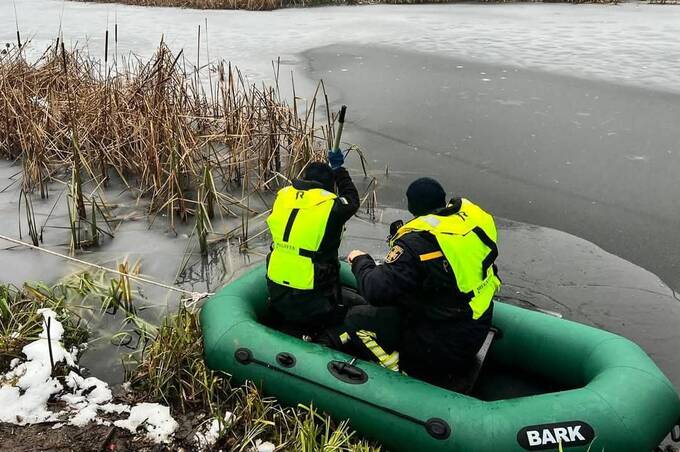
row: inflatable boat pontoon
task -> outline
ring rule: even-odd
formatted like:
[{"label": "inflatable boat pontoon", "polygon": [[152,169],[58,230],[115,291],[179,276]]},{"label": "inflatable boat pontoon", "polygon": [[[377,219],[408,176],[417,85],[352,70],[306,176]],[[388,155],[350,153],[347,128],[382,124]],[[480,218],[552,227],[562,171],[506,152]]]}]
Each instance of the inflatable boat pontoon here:
[{"label": "inflatable boat pontoon", "polygon": [[[379,441],[392,451],[423,451],[502,452],[530,450],[558,450],[559,443],[565,451],[649,452],[655,448],[680,418],[680,401],[675,388],[640,347],[623,337],[584,325],[498,302],[494,312],[494,326],[498,331],[473,391],[468,395],[437,387],[312,343],[289,336],[260,324],[257,318],[265,311],[267,296],[264,267],[259,267],[227,286],[205,303],[201,313],[206,362],[210,368],[225,371],[239,381],[251,380],[261,385],[265,393],[275,396],[284,404],[312,403],[338,420],[350,419],[352,427],[364,435]],[[348,267],[342,266],[343,285],[355,286],[356,282]]]}]

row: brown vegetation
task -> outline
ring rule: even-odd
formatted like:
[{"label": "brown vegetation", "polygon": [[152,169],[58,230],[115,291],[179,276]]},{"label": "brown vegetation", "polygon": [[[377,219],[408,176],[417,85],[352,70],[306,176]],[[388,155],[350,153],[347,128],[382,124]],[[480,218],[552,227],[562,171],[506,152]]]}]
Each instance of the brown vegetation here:
[{"label": "brown vegetation", "polygon": [[[315,122],[316,99],[312,100],[306,112],[300,114],[296,102],[291,108],[280,98],[278,86],[258,88],[248,83],[237,69],[223,62],[208,68],[208,76],[199,77],[197,69],[185,61],[182,52],[175,55],[162,42],[149,62],[134,58],[108,60],[108,51],[103,62],[77,50],[68,51],[60,44],[50,47],[36,62],[24,58],[25,48],[9,47],[0,54],[0,156],[21,161],[23,165],[23,192],[48,197],[48,183],[60,178],[69,183],[70,218],[75,232],[88,217],[88,240],[96,245],[100,232],[107,233],[92,220],[106,216],[102,203],[83,194],[82,184],[103,188],[113,177],[138,196],[149,200],[150,213],[166,213],[173,227],[176,216],[185,221],[189,215],[196,215],[199,232],[209,229],[209,219],[217,213],[237,215],[250,210],[244,200],[250,193],[274,188],[297,175],[307,162],[332,142],[332,117],[318,127]],[[83,241],[74,233],[74,244]]]},{"label": "brown vegetation", "polygon": [[[147,6],[177,7],[203,9],[235,9],[258,10],[270,10],[289,7],[303,7],[336,4],[354,5],[359,4],[424,4],[447,3],[458,3],[464,0],[113,0],[115,2],[133,5]],[[537,2],[574,3],[618,3],[619,0],[477,0],[483,3],[515,3],[521,1]],[[654,3],[678,2],[676,0],[650,0]],[[102,2],[110,2],[111,0],[79,0],[79,1]]]},{"label": "brown vegetation", "polygon": [[[143,6],[161,6],[204,9],[236,9],[259,10],[271,10],[294,5],[290,5],[288,0],[119,0],[120,3]],[[83,1],[108,2],[108,0],[85,0]]]}]

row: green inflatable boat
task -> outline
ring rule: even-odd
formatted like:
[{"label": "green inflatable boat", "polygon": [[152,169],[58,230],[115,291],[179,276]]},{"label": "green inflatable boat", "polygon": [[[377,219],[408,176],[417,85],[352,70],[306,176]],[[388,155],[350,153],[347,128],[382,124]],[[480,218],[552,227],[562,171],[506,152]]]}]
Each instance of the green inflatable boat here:
[{"label": "green inflatable boat", "polygon": [[[494,325],[499,332],[493,342],[474,390],[467,395],[437,387],[312,343],[289,336],[258,323],[258,317],[266,308],[267,297],[264,267],[258,267],[229,285],[206,302],[201,313],[206,362],[210,368],[226,371],[239,381],[255,381],[267,393],[290,405],[311,403],[340,420],[350,419],[351,425],[365,436],[379,441],[392,451],[428,451],[501,452],[531,450],[558,450],[560,444],[565,451],[649,452],[659,444],[680,418],[680,400],[673,386],[642,349],[625,338],[591,327],[498,302],[494,312]],[[347,266],[342,267],[342,283],[353,287],[357,284]]]}]

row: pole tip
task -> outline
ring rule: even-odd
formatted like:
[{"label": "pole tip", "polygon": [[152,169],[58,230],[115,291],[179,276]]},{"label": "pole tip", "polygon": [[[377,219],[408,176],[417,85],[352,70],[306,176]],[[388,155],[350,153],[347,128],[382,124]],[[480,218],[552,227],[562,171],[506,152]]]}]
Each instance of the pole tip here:
[{"label": "pole tip", "polygon": [[347,110],[347,106],[346,105],[342,105],[339,115],[339,122],[344,124],[346,111]]}]

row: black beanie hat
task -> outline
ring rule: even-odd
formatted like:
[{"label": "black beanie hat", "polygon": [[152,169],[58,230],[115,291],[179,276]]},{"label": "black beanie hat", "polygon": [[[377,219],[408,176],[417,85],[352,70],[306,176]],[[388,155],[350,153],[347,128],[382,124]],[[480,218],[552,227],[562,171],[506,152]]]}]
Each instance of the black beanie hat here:
[{"label": "black beanie hat", "polygon": [[440,183],[431,178],[424,177],[418,179],[411,183],[407,190],[406,194],[408,202],[408,209],[414,216],[418,216],[426,214],[436,209],[446,207],[446,194]]},{"label": "black beanie hat", "polygon": [[334,179],[332,170],[328,164],[321,162],[312,162],[306,168],[303,175],[304,180],[317,182],[321,184],[325,190],[333,192],[334,186]]}]

